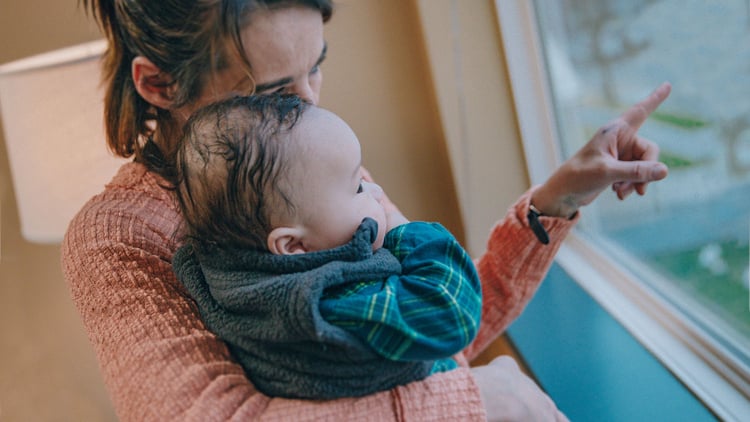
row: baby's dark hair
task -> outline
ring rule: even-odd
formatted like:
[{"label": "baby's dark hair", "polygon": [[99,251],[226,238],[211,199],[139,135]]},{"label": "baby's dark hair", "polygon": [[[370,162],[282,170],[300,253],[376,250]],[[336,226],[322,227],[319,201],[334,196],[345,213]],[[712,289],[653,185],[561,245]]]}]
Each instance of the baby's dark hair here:
[{"label": "baby's dark hair", "polygon": [[266,238],[271,230],[270,210],[279,211],[278,207],[284,207],[283,211],[292,215],[294,210],[284,178],[279,176],[287,172],[291,130],[309,104],[295,95],[266,95],[259,96],[235,97],[209,105],[195,112],[185,125],[184,134],[175,157],[175,188],[184,219],[184,233],[187,241],[200,248],[210,245],[267,250]]}]

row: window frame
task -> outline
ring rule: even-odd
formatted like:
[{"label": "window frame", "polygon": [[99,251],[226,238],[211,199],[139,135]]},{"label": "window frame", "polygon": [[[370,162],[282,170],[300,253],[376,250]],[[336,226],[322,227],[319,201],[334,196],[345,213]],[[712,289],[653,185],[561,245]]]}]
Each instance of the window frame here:
[{"label": "window frame", "polygon": [[[683,316],[676,308],[646,283],[639,280],[633,268],[637,268],[639,275],[648,271],[643,265],[613,244],[595,245],[587,234],[573,229],[561,247],[556,260],[569,275],[689,389],[718,416],[725,420],[740,420],[750,414],[750,372],[745,364],[732,356],[726,347],[707,335],[699,326]],[[525,0],[494,0],[517,117],[531,184],[541,184],[561,162],[562,158],[552,103],[533,3]]]}]

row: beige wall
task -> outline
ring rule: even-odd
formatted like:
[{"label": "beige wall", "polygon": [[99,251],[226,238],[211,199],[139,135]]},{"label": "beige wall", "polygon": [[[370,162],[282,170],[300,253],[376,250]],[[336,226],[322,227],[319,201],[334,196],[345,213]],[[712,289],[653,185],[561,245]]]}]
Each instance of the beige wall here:
[{"label": "beige wall", "polygon": [[[0,421],[31,421],[82,420],[99,421],[116,420],[103,387],[95,359],[62,277],[59,262],[59,246],[36,245],[25,242],[21,237],[4,139],[0,136]],[[0,8],[0,63],[97,38],[98,30],[75,8],[76,0],[1,0]],[[55,157],[40,157],[40,165],[46,160]]]},{"label": "beige wall", "polygon": [[484,250],[490,227],[529,186],[503,53],[494,0],[417,0],[427,55],[439,112],[438,120],[443,129],[453,171],[458,201],[465,229],[465,246],[476,257]]},{"label": "beige wall", "polygon": [[[323,105],[344,117],[358,134],[363,145],[364,164],[409,218],[441,221],[477,254],[481,249],[490,225],[527,185],[514,122],[491,0],[338,0],[338,10],[326,30],[330,57],[324,65]],[[114,420],[93,356],[59,269],[59,246],[32,245],[21,238],[4,140],[0,137],[0,420]],[[99,33],[72,0],[4,0],[0,2],[0,63],[97,38]],[[468,88],[466,96],[458,87]]]},{"label": "beige wall", "polygon": [[409,218],[440,221],[462,239],[463,231],[452,178],[430,79],[429,64],[425,55],[416,7],[411,1],[395,0],[376,1],[340,0],[336,14],[326,29],[330,55],[323,68],[325,81],[320,103],[338,114],[351,125],[362,143],[364,164],[392,199]]}]

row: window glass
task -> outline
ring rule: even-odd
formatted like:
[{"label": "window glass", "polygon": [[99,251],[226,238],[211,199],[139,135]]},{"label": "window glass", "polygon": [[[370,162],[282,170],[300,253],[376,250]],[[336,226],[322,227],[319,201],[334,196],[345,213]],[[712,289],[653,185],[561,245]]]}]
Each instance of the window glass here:
[{"label": "window glass", "polygon": [[563,154],[567,157],[593,135],[596,129],[666,80],[673,84],[672,94],[643,127],[641,133],[659,144],[662,161],[671,169],[668,179],[649,186],[646,197],[630,197],[624,203],[607,191],[586,210],[579,229],[605,244],[613,244],[642,263],[646,281],[746,362],[750,344],[750,296],[748,292],[750,221],[750,0],[705,1],[701,0],[534,0]]}]

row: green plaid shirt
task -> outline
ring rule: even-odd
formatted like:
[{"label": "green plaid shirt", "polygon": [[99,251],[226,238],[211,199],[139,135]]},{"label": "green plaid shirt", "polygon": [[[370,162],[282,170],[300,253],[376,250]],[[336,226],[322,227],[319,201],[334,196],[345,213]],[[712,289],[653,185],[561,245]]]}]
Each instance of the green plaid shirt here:
[{"label": "green plaid shirt", "polygon": [[[389,276],[386,280],[365,281],[327,290],[320,304],[321,315],[329,322],[351,332],[372,346],[376,352],[388,359],[399,361],[438,360],[450,357],[459,352],[473,340],[479,328],[481,312],[481,286],[473,263],[467,253],[444,227],[436,223],[413,222],[398,227],[387,233],[384,246],[396,256],[402,265],[402,274]],[[438,364],[439,370],[450,369],[443,362]]]}]

